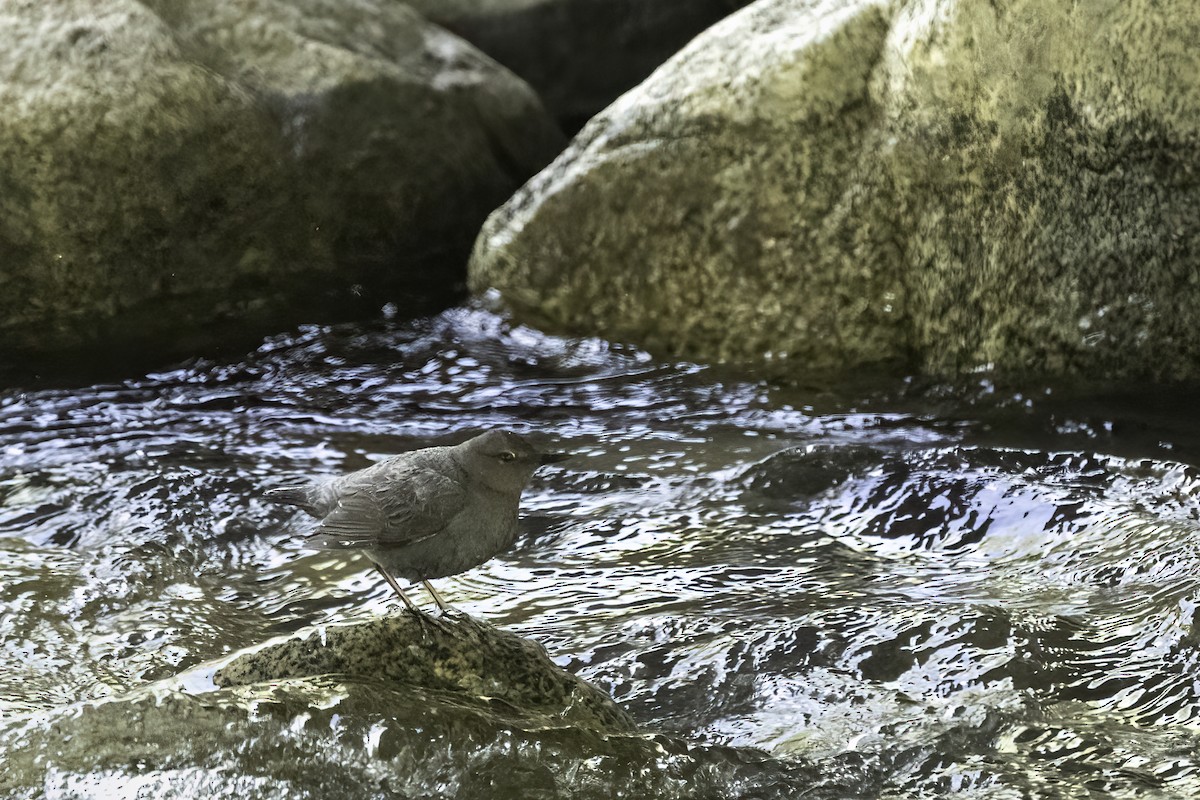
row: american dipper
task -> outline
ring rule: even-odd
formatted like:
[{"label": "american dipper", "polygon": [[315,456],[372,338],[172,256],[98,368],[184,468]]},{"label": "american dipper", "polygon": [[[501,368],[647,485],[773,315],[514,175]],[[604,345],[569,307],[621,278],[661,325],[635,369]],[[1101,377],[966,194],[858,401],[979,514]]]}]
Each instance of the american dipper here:
[{"label": "american dipper", "polygon": [[395,577],[423,583],[443,613],[450,609],[428,580],[456,574],[479,565],[511,546],[516,537],[520,496],[537,467],[566,459],[570,454],[541,453],[518,434],[495,429],[452,447],[431,447],[390,457],[372,466],[340,477],[265,491],[266,499],[294,505],[321,520],[305,544],[316,549],[362,549],[411,612],[420,611],[405,594]]}]

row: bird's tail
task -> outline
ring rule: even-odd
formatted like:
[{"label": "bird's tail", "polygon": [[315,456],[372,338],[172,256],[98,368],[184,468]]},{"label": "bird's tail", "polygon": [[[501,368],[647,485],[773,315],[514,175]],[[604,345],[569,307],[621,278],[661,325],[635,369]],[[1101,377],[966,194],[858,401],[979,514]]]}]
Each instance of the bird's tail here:
[{"label": "bird's tail", "polygon": [[310,488],[304,484],[297,486],[290,486],[268,489],[263,492],[263,497],[270,501],[299,507],[311,513],[315,510],[312,505]]}]

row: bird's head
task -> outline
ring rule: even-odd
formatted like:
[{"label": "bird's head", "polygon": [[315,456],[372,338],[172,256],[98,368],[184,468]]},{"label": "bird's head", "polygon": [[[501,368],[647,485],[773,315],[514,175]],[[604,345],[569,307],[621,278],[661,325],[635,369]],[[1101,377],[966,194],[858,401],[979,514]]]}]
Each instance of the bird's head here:
[{"label": "bird's head", "polygon": [[504,430],[493,430],[475,437],[458,446],[462,454],[464,466],[473,477],[494,491],[519,495],[528,483],[534,471],[540,466],[561,461],[570,457],[570,454],[541,452],[520,435]]}]

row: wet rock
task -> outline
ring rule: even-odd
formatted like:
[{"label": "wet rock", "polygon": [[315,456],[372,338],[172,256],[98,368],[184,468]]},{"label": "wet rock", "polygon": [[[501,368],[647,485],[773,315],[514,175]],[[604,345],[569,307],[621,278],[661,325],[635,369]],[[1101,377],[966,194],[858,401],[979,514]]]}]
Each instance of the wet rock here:
[{"label": "wet rock", "polygon": [[119,343],[149,346],[223,339],[236,329],[263,329],[344,303],[362,302],[377,310],[387,297],[405,298],[415,291],[449,293],[461,278],[458,268],[483,217],[557,151],[561,136],[529,87],[487,57],[398,2],[261,1],[231,4],[208,0],[120,0],[102,5],[73,0],[56,3],[14,2],[0,10],[0,167],[0,332],[4,350],[37,351]]},{"label": "wet rock", "polygon": [[490,218],[475,246],[470,281],[477,292],[496,286],[513,308],[544,326],[632,339],[649,347],[705,360],[758,360],[784,378],[884,367],[944,376],[988,366],[1001,374],[1200,378],[1200,270],[1200,230],[1191,223],[1200,211],[1200,89],[1192,78],[1200,64],[1194,42],[1200,11],[1189,2],[1101,4],[1032,0],[1010,3],[762,0],[714,26],[588,125],[565,153]]},{"label": "wet rock", "polygon": [[747,4],[749,0],[409,0],[409,4],[434,22],[458,34],[513,71],[537,91],[551,112],[569,128],[577,127],[644,78],[699,33],[733,11]]},{"label": "wet rock", "polygon": [[739,479],[751,497],[769,501],[804,502],[843,483],[856,475],[862,475],[886,462],[885,454],[876,448],[861,446],[843,446],[814,445],[787,449],[774,454],[747,469]]},{"label": "wet rock", "polygon": [[135,794],[159,798],[330,797],[348,798],[407,797],[673,797],[792,796],[797,785],[812,785],[819,777],[808,764],[776,760],[757,750],[692,744],[675,737],[640,732],[608,697],[553,665],[539,646],[481,623],[455,622],[424,637],[412,618],[403,616],[311,631],[228,661],[216,676],[223,688],[210,688],[201,669],[101,702],[79,703],[29,715],[7,715],[0,723],[6,747],[0,774],[0,794],[6,797],[99,797]]},{"label": "wet rock", "polygon": [[469,617],[438,618],[436,623],[422,623],[409,613],[346,626],[324,627],[237,657],[215,674],[214,680],[220,687],[331,674],[420,688],[425,691],[449,692],[475,699],[490,707],[508,708],[521,715],[541,715],[557,723],[615,732],[635,730],[632,720],[603,692],[555,665],[540,645]]}]

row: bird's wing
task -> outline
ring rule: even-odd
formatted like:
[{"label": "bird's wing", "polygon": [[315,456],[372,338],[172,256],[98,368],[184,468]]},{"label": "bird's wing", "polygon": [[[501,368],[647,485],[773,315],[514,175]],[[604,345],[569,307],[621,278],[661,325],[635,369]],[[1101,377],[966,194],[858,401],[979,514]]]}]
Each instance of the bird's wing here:
[{"label": "bird's wing", "polygon": [[439,533],[465,504],[467,494],[460,484],[437,472],[429,470],[405,470],[377,475],[373,481],[345,487],[329,512],[318,524],[306,544],[317,549],[340,549],[400,546],[411,544]]}]

